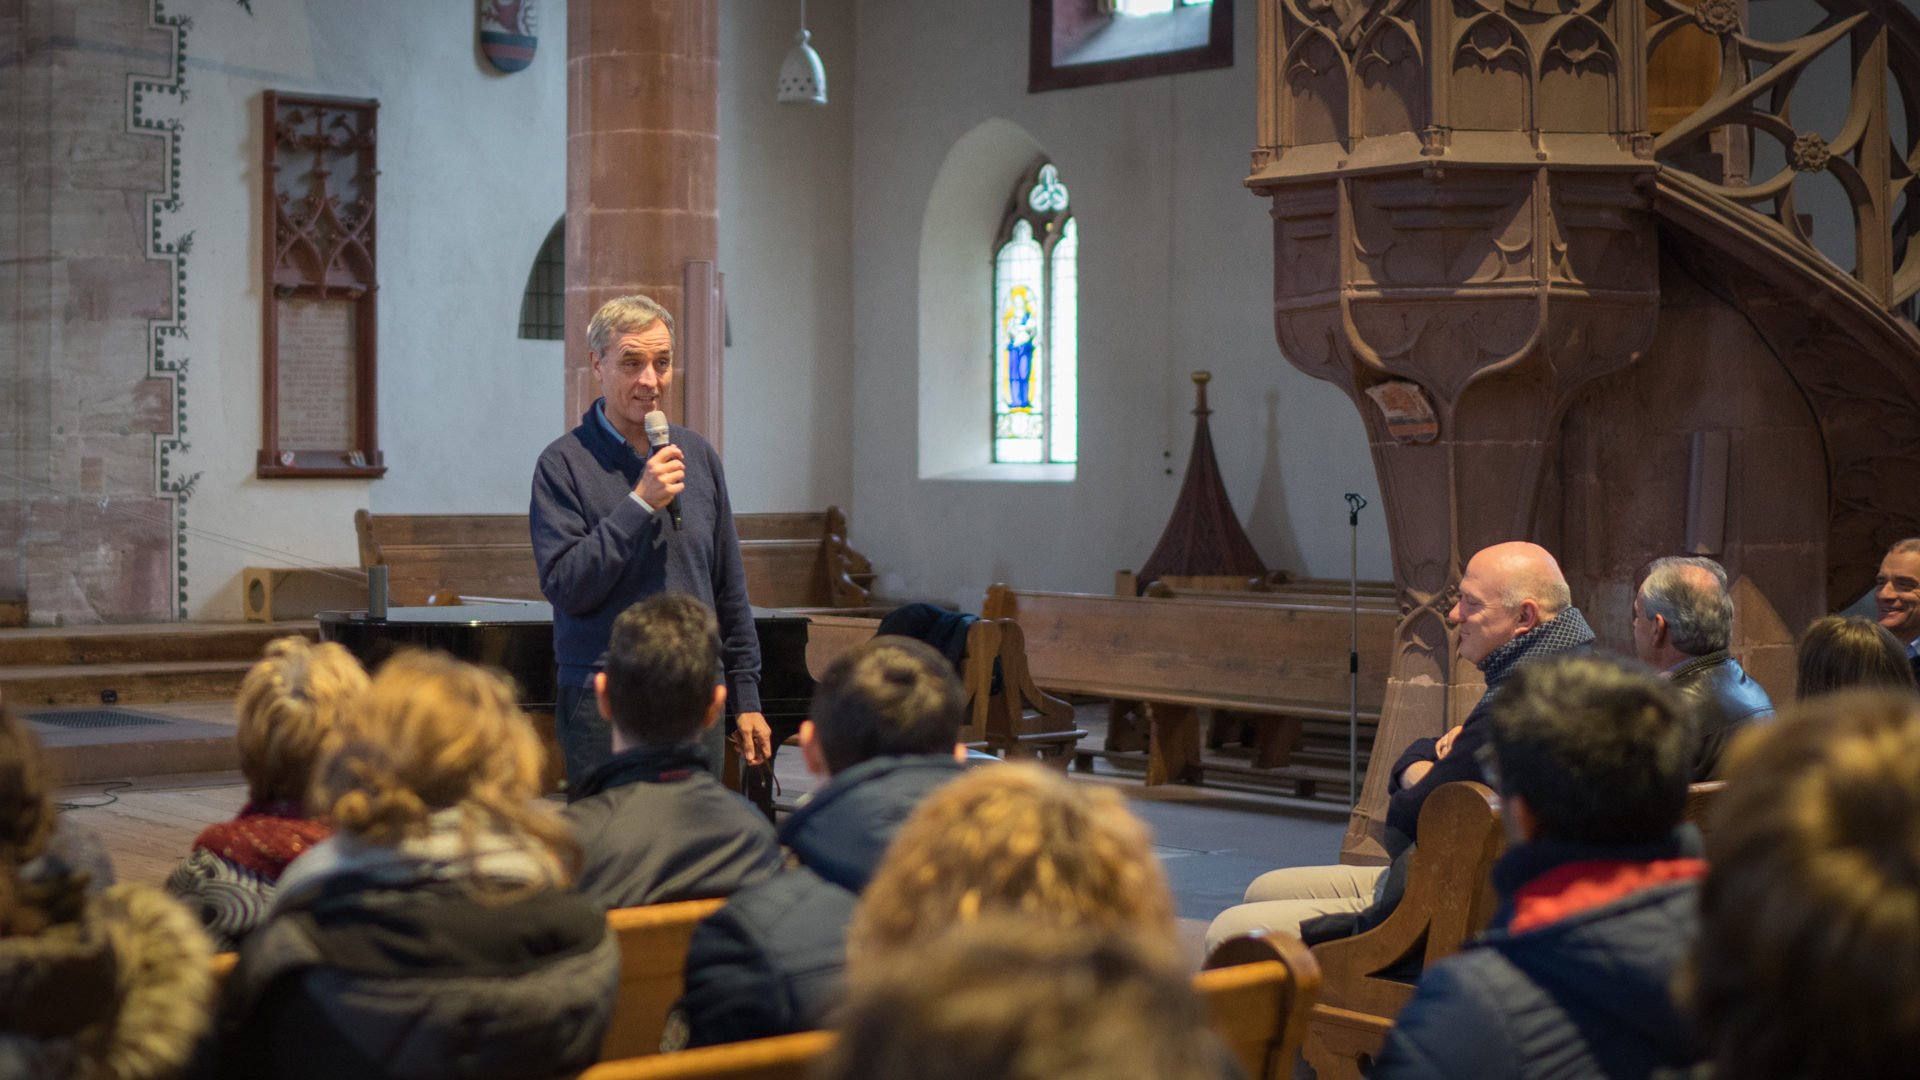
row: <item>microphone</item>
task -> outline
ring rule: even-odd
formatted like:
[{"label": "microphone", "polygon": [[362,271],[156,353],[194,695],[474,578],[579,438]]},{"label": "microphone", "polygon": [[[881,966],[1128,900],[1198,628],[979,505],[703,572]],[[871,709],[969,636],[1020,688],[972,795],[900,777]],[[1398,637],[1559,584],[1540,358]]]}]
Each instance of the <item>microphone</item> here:
[{"label": "microphone", "polygon": [[[657,452],[660,448],[669,445],[670,438],[668,421],[663,411],[655,410],[647,413],[643,419],[643,425],[651,448]],[[667,505],[674,529],[678,532],[682,527],[681,509],[676,498]]]}]

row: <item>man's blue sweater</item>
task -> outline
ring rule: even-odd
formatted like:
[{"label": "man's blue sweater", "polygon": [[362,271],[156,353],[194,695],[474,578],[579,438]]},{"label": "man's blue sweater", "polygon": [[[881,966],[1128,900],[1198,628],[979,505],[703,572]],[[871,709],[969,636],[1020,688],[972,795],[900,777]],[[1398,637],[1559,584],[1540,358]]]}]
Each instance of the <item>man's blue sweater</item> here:
[{"label": "man's blue sweater", "polygon": [[532,540],[543,592],[553,606],[555,652],[561,685],[587,686],[607,646],[613,620],[630,605],[661,591],[690,595],[714,607],[720,625],[730,702],[741,712],[759,712],[759,650],[725,479],[718,453],[698,433],[676,425],[670,428],[671,442],[685,454],[686,487],[676,499],[683,526],[675,531],[666,510],[651,512],[631,496],[644,470],[645,457],[602,424],[597,401],[579,426],[547,447],[539,458],[533,480],[530,512]]}]

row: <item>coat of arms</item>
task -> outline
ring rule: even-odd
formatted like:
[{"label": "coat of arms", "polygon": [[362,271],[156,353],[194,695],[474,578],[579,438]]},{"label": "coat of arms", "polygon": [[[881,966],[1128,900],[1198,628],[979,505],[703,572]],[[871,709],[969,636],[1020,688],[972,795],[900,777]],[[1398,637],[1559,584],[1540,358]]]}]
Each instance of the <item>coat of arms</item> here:
[{"label": "coat of arms", "polygon": [[481,50],[492,65],[502,72],[515,72],[530,66],[537,44],[535,27],[535,0],[479,0],[479,36]]}]

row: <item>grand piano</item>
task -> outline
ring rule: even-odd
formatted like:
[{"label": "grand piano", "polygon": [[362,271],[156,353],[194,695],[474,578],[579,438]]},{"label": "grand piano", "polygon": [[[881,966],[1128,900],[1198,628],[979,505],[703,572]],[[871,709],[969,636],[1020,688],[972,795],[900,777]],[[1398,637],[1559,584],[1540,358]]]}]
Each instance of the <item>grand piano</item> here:
[{"label": "grand piano", "polygon": [[[316,616],[323,640],[339,642],[371,670],[403,646],[437,649],[473,663],[499,670],[513,679],[523,708],[552,712],[557,694],[550,605],[542,602],[389,608],[384,618],[371,617],[365,610],[322,612]],[[815,686],[806,664],[808,618],[775,609],[752,609],[762,658],[760,696],[775,748],[797,731],[809,708]],[[741,790],[771,814],[771,765],[746,770]]]}]

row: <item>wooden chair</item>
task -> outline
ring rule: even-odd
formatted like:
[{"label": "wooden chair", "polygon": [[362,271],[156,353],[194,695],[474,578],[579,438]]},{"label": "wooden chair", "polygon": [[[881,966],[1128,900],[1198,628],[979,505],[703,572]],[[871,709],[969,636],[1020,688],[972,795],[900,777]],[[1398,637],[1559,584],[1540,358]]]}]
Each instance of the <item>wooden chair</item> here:
[{"label": "wooden chair", "polygon": [[1286,934],[1235,938],[1224,942],[1209,955],[1205,970],[1193,979],[1195,987],[1207,1000],[1219,1032],[1250,1080],[1287,1080],[1305,1038],[1310,1016],[1321,991],[1321,968],[1311,951],[1301,941]]},{"label": "wooden chair", "polygon": [[[1305,1029],[1307,1015],[1319,987],[1319,972],[1312,954],[1295,939],[1277,936],[1272,938],[1240,938],[1223,944],[1209,959],[1208,969],[1193,979],[1194,988],[1207,1002],[1218,1031],[1251,1080],[1286,1080]],[[815,1031],[654,1056],[603,1062],[583,1074],[580,1080],[806,1080],[819,1058],[832,1047],[837,1037],[833,1032]]]},{"label": "wooden chair", "polygon": [[1695,825],[1704,836],[1709,830],[1713,808],[1726,785],[1725,780],[1699,782],[1689,785],[1684,817],[1686,821]]},{"label": "wooden chair", "polygon": [[618,994],[610,1028],[601,1048],[602,1061],[657,1054],[668,1014],[683,992],[685,961],[692,934],[698,922],[724,905],[724,900],[710,899],[618,909],[608,912],[608,925],[619,941],[621,970]]},{"label": "wooden chair", "polygon": [[580,1080],[808,1080],[814,1064],[834,1045],[838,1035],[829,1031],[813,1031],[729,1044],[691,1049],[669,1054],[601,1062],[580,1075]]},{"label": "wooden chair", "polygon": [[1490,877],[1491,866],[1506,847],[1497,797],[1487,786],[1469,781],[1443,785],[1428,796],[1419,815],[1419,844],[1411,859],[1403,899],[1382,924],[1364,933],[1312,947],[1324,980],[1305,1041],[1305,1056],[1320,1080],[1358,1080],[1371,1066],[1396,1015],[1412,997],[1414,985],[1385,974],[1415,959],[1430,967],[1488,925],[1497,903]]}]

